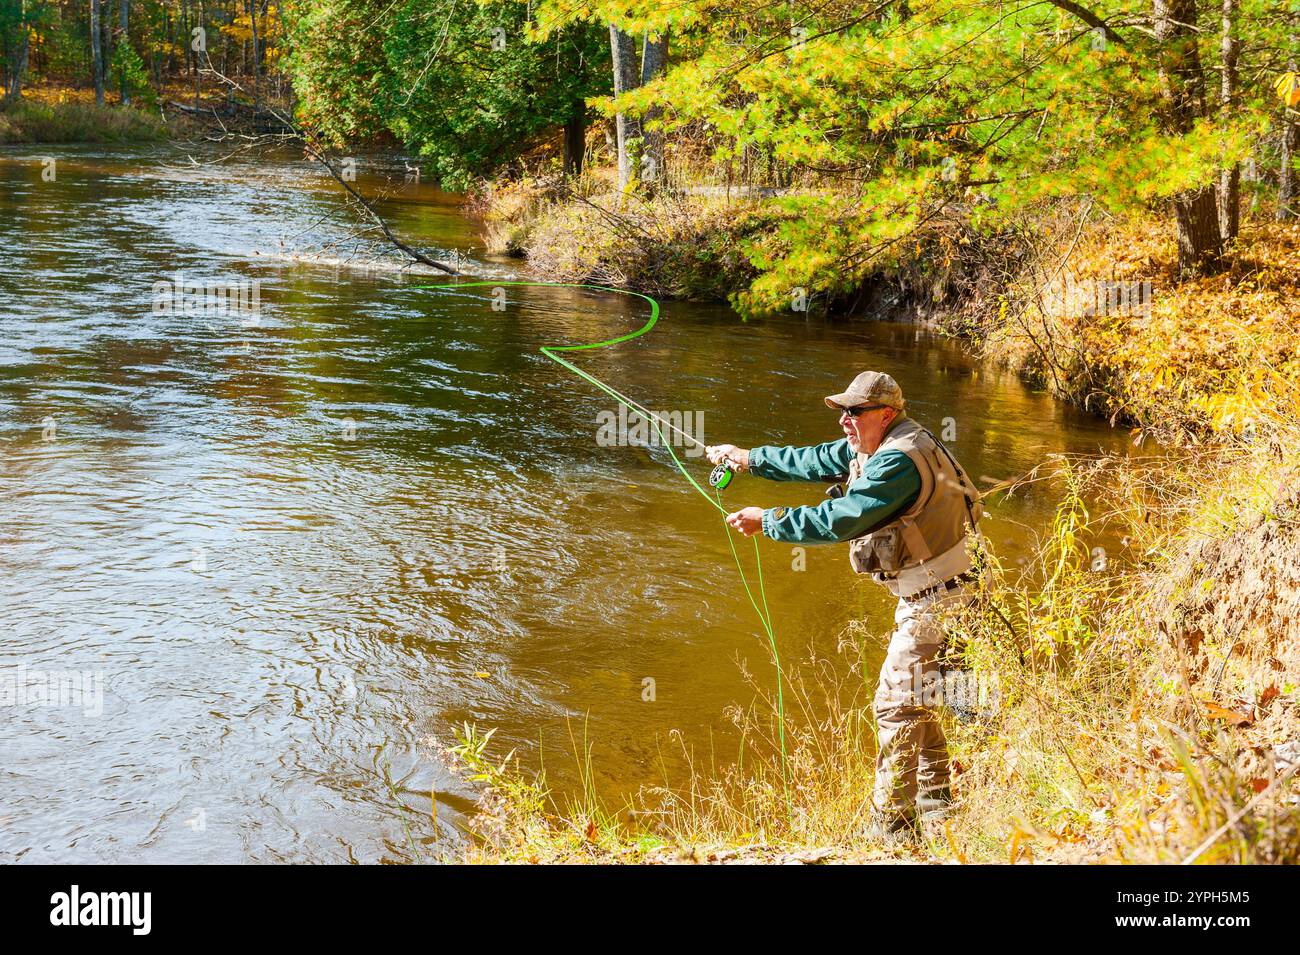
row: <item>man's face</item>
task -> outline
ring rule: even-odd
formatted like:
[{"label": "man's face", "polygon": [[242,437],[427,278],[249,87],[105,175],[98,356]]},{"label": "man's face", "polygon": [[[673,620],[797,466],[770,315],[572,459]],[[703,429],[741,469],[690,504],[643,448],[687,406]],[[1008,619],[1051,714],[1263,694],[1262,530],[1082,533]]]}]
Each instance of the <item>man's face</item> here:
[{"label": "man's face", "polygon": [[851,449],[856,452],[874,453],[878,448],[887,430],[897,414],[896,408],[888,407],[877,407],[871,410],[862,411],[855,416],[849,414],[847,409],[841,411],[839,421]]}]

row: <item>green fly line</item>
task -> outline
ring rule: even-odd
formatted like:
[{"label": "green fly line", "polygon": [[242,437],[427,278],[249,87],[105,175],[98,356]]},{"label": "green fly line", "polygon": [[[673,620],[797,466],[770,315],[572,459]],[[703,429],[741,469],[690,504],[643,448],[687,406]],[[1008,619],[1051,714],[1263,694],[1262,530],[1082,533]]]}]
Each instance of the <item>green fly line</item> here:
[{"label": "green fly line", "polygon": [[[612,346],[643,336],[655,327],[660,313],[659,303],[653,297],[634,291],[586,284],[521,281],[476,281],[470,282],[411,286],[423,290],[448,290],[485,287],[521,286],[577,289],[637,297],[650,304],[650,315],[645,324],[636,331],[597,342],[573,345],[542,345],[539,349],[542,354],[606,394],[650,423],[679,471],[695,491],[724,516],[728,513],[717,489],[712,497],[690,473],[673,449],[660,424],[681,434],[689,440],[696,440],[624,394],[573,364],[558,353],[583,351]],[[753,539],[757,582],[751,587],[734,542],[731,529],[727,527],[727,540],[744,589],[768,639],[776,668],[779,746],[781,754],[783,783],[788,807],[790,802],[788,765],[785,738],[785,716],[781,667],[762,574],[761,557],[757,537]]]}]

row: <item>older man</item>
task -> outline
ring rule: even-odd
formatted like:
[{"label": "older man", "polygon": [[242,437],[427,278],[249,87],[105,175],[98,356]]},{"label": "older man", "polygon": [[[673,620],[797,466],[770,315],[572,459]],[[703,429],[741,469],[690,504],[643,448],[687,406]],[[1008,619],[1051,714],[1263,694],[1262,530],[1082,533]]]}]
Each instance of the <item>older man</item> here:
[{"label": "older man", "polygon": [[934,436],[907,415],[901,389],[890,375],[868,370],[858,375],[845,392],[824,398],[827,405],[838,412],[844,438],[811,447],[758,447],[748,451],[726,443],[705,449],[711,463],[729,462],[734,470],[777,481],[847,481],[844,488],[816,506],[769,508],[747,507],[727,515],[727,523],[748,536],[761,532],[773,540],[799,544],[848,542],[850,562],[856,572],[870,575],[898,598],[894,630],[882,668],[874,702],[878,743],[872,833],[882,837],[913,828],[919,816],[938,816],[950,800],[948,753],[933,694],[946,637],[940,619],[942,610],[971,600],[967,586],[974,578],[967,534],[975,531],[980,514],[979,495],[960,465]]}]

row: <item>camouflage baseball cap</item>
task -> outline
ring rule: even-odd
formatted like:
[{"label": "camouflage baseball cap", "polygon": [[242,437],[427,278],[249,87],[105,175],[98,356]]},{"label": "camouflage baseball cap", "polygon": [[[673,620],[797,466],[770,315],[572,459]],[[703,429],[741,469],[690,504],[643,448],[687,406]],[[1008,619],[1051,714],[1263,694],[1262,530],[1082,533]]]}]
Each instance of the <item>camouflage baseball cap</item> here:
[{"label": "camouflage baseball cap", "polygon": [[900,387],[890,375],[874,371],[866,371],[856,376],[845,392],[825,397],[825,401],[828,407],[840,409],[862,405],[882,405],[904,410],[904,400]]}]

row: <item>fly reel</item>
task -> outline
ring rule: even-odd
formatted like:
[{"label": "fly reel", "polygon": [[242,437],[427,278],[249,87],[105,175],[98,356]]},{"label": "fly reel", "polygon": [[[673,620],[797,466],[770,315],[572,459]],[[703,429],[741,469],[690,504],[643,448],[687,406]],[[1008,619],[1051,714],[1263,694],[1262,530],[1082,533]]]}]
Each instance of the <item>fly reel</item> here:
[{"label": "fly reel", "polygon": [[708,479],[710,486],[718,490],[725,489],[730,483],[735,473],[730,462],[725,460],[714,467]]}]

